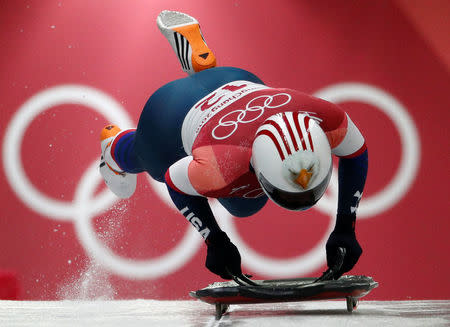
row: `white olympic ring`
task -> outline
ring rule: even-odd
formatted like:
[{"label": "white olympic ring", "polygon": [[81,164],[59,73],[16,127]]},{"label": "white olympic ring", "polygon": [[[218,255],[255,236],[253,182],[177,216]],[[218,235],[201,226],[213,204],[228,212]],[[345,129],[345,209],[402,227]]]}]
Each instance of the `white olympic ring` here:
[{"label": "white olympic ring", "polygon": [[[123,109],[115,100],[95,89],[83,86],[75,85],[66,85],[52,88],[39,93],[28,100],[18,109],[7,128],[4,139],[3,156],[6,177],[17,196],[35,211],[43,215],[59,220],[71,220],[76,214],[77,210],[76,206],[67,201],[55,200],[48,197],[37,190],[29,181],[25,173],[20,155],[21,144],[23,139],[24,134],[28,126],[39,113],[49,108],[67,103],[78,104],[96,109],[101,114],[111,121],[115,121],[124,126],[131,126],[131,122],[128,118]],[[93,205],[97,208],[102,208],[108,201],[108,192],[104,192]]]},{"label": "white olympic ring", "polygon": [[[262,95],[255,98],[249,101],[246,106],[244,110],[239,109],[228,113],[221,117],[219,121],[217,126],[212,130],[212,135],[216,140],[222,140],[227,138],[234,134],[238,128],[239,122],[244,124],[252,122],[258,119],[263,115],[266,108],[271,109],[281,107],[289,103],[291,99],[291,95],[284,93],[280,93],[273,95]],[[224,136],[217,136],[215,131],[219,128],[224,127],[228,127],[233,125],[233,129],[229,133]],[[271,106],[271,104],[277,96],[287,96],[287,100],[280,104]],[[252,106],[253,102],[260,98],[265,98],[263,106],[256,105]],[[248,120],[244,120],[248,112],[258,112],[257,116],[254,117]],[[227,117],[232,115],[236,113],[239,113],[236,121],[232,120],[226,121],[222,121]]]},{"label": "white olympic ring", "polygon": [[[378,88],[358,83],[341,83],[323,89],[315,93],[316,96],[335,103],[347,101],[358,101],[370,104],[384,112],[392,121],[399,132],[402,148],[402,154],[399,166],[395,176],[389,183],[385,189],[377,194],[370,197],[363,197],[358,209],[358,218],[369,218],[387,210],[397,203],[400,199],[408,190],[415,178],[420,158],[420,142],[414,122],[403,105],[392,96]],[[336,201],[324,196],[316,208],[325,213],[335,209]],[[335,173],[332,178],[337,178]]]},{"label": "white olympic ring", "polygon": [[[81,104],[94,109],[122,127],[133,125],[122,107],[113,99],[96,89],[77,85],[66,85],[48,89],[32,97],[17,110],[6,131],[3,148],[3,159],[7,180],[19,199],[36,212],[54,219],[71,220],[75,223],[75,229],[82,245],[93,258],[118,275],[140,279],[157,278],[174,272],[192,258],[201,244],[201,238],[195,229],[189,228],[179,244],[162,256],[151,260],[133,260],[120,257],[115,254],[97,238],[90,221],[94,216],[103,212],[118,200],[110,191],[104,191],[93,199],[95,188],[101,179],[97,169],[97,161],[83,175],[78,185],[72,203],[51,199],[36,190],[26,177],[20,156],[21,143],[26,129],[36,115],[52,106],[68,103]],[[400,103],[390,95],[379,89],[364,84],[344,83],[328,87],[316,93],[316,96],[335,102],[340,102],[349,100],[367,102],[387,113],[399,130],[403,148],[401,162],[396,175],[387,187],[374,196],[362,200],[359,210],[358,218],[368,218],[380,213],[396,204],[407,191],[415,177],[419,161],[420,145],[414,122]],[[327,231],[317,245],[305,254],[288,259],[277,259],[269,258],[258,253],[245,244],[234,226],[232,216],[216,201],[210,201],[212,209],[218,219],[219,224],[227,231],[242,253],[243,265],[262,275],[280,277],[306,274],[319,268],[325,261],[324,248],[327,237],[333,227],[337,198],[337,180],[334,172],[329,189],[330,195],[324,196],[315,208],[331,217]],[[148,178],[150,184],[156,193],[168,206],[173,207],[165,185]]]},{"label": "white olympic ring", "polygon": [[[84,241],[85,248],[89,251],[92,257],[99,259],[101,263],[112,271],[117,273],[125,277],[132,277],[137,279],[156,278],[173,273],[184,265],[196,252],[200,245],[199,236],[195,229],[189,228],[186,225],[188,231],[177,245],[165,254],[154,259],[138,260],[126,259],[116,255],[97,238],[94,230],[91,225],[91,220],[93,216],[89,209],[90,200],[95,190],[95,186],[102,181],[101,177],[96,169],[99,164],[95,163],[90,171],[82,177],[79,186],[76,191],[75,198],[75,203],[82,203],[85,205],[80,206],[77,219],[75,221],[75,226],[78,234]],[[166,189],[164,184],[153,181],[153,187],[161,192]]]},{"label": "white olympic ring", "polygon": [[[138,261],[120,258],[99,241],[94,231],[90,221],[94,216],[101,213],[113,205],[118,199],[107,189],[93,200],[89,199],[100,179],[97,160],[92,164],[83,176],[75,192],[75,199],[71,202],[65,202],[51,199],[34,188],[27,178],[22,163],[20,155],[21,144],[27,127],[39,113],[55,106],[67,103],[84,105],[97,111],[111,121],[122,127],[130,127],[134,125],[128,117],[124,108],[112,98],[96,89],[78,85],[63,85],[45,90],[32,97],[19,108],[12,119],[5,133],[3,152],[3,158],[6,177],[11,187],[18,197],[29,207],[42,215],[58,220],[73,221],[80,241],[89,254],[96,260],[112,271],[124,277],[143,278],[156,278],[175,271],[185,264],[192,256],[200,245],[198,233],[193,229],[189,229],[179,245],[164,255],[152,260]],[[161,188],[157,182],[153,182],[153,188],[161,193]],[[169,202],[167,196],[164,202]]]}]

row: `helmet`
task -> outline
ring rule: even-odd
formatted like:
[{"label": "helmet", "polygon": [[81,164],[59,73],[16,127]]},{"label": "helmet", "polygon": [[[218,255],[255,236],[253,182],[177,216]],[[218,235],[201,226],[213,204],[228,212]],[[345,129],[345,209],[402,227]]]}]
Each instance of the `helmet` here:
[{"label": "helmet", "polygon": [[308,116],[297,112],[285,112],[271,116],[258,128],[252,148],[251,164],[264,191],[272,201],[284,208],[291,210],[305,210],[311,207],[322,197],[330,181],[332,169],[332,161],[330,145],[324,132],[316,121]]}]

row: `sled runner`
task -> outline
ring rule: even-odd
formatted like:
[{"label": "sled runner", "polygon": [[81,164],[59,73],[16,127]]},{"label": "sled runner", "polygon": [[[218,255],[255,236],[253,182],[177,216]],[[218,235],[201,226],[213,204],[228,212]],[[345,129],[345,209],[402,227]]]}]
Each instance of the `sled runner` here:
[{"label": "sled runner", "polygon": [[359,299],[367,294],[379,285],[371,277],[363,276],[343,276],[337,280],[328,280],[318,281],[314,278],[279,279],[277,280],[251,280],[245,276],[239,276],[233,281],[213,283],[205,288],[195,291],[190,292],[191,296],[204,302],[216,305],[216,319],[220,319],[226,312],[231,304],[271,303],[337,299],[346,299],[347,306],[347,310],[351,312],[356,309]]}]

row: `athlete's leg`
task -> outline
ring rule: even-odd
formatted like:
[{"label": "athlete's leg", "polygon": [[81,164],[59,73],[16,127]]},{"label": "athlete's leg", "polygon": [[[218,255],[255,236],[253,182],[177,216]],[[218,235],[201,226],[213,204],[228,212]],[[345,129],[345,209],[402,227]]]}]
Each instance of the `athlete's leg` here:
[{"label": "athlete's leg", "polygon": [[[100,134],[101,150],[101,156],[99,170],[106,184],[110,190],[120,198],[128,198],[133,194],[136,188],[136,178],[135,171],[132,173],[126,169],[128,163],[136,161],[132,153],[133,148],[128,146],[128,135],[134,134],[134,130],[129,130],[123,131],[118,127],[114,125],[108,125],[103,128]],[[117,161],[117,157],[126,160],[123,162]],[[121,154],[115,157],[116,149]],[[121,143],[123,146],[116,147],[117,143]],[[126,154],[122,153],[125,149]],[[119,141],[123,138],[123,142]]]},{"label": "athlete's leg", "polygon": [[252,215],[256,213],[263,208],[269,198],[265,195],[257,198],[218,198],[219,202],[226,208],[229,213],[236,217],[247,217]]}]

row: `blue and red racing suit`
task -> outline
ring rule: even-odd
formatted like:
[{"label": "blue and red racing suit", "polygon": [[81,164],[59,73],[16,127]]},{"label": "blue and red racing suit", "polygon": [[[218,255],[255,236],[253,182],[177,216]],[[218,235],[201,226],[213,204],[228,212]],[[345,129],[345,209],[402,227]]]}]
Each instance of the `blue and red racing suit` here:
[{"label": "blue and red racing suit", "polygon": [[206,201],[207,197],[217,198],[230,213],[239,217],[249,216],[259,211],[268,200],[262,189],[250,164],[252,144],[257,129],[269,116],[282,112],[301,112],[318,122],[326,134],[333,154],[340,158],[339,169],[339,184],[338,215],[355,215],[360,196],[354,194],[362,194],[367,172],[367,151],[364,138],[349,116],[337,105],[292,89],[268,87],[253,74],[236,68],[220,67],[206,70],[186,78],[174,81],[162,87],[151,96],[143,110],[136,130],[126,130],[117,136],[113,145],[113,157],[123,170],[132,173],[146,171],[155,179],[166,183],[172,199],[177,207],[200,232],[205,240],[211,232],[220,230]]}]

